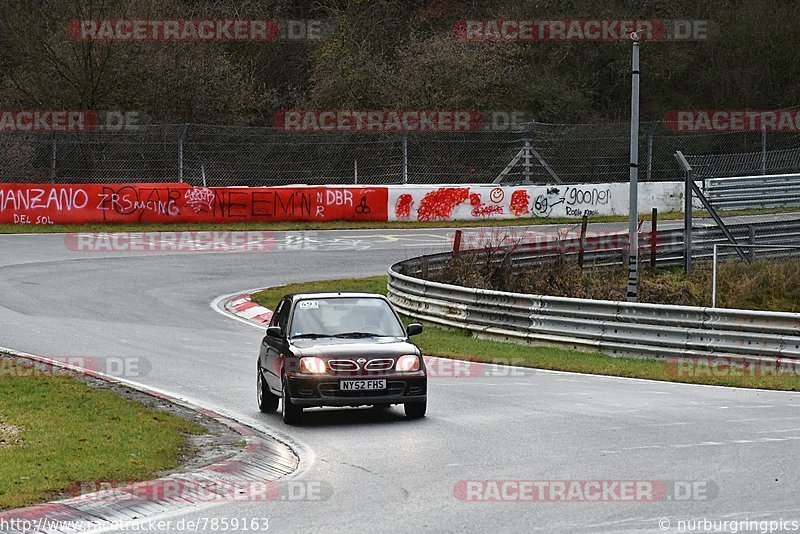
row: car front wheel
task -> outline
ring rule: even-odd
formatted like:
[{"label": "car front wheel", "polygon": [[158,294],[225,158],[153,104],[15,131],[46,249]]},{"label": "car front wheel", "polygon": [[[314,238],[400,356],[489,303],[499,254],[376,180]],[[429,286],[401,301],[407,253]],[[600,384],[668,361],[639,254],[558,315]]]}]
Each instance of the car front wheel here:
[{"label": "car front wheel", "polygon": [[405,402],[404,407],[405,415],[410,419],[418,419],[424,417],[426,413],[427,401],[420,402],[406,403]]},{"label": "car front wheel", "polygon": [[264,379],[260,365],[257,364],[257,397],[259,410],[263,413],[273,413],[278,409],[279,397],[271,392],[268,385]]},{"label": "car front wheel", "polygon": [[289,398],[288,382],[285,376],[282,385],[282,396],[281,400],[282,412],[282,418],[285,423],[291,425],[299,423],[302,417],[303,407],[292,404]]}]

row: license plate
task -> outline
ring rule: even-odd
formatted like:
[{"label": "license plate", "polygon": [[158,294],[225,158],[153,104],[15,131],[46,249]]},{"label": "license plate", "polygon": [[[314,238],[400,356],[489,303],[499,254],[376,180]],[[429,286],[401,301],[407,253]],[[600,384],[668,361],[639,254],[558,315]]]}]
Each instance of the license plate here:
[{"label": "license plate", "polygon": [[345,391],[376,390],[386,389],[386,379],[374,379],[372,380],[340,380],[340,390]]}]

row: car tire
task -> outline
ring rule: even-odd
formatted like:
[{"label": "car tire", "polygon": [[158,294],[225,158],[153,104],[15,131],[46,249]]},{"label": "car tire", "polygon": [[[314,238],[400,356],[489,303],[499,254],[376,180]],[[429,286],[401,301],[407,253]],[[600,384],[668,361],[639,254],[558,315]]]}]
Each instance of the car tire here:
[{"label": "car tire", "polygon": [[406,417],[410,419],[418,419],[424,417],[426,413],[427,401],[421,402],[404,403],[404,409]]},{"label": "car tire", "polygon": [[295,405],[289,400],[288,383],[285,377],[282,381],[281,412],[284,423],[291,425],[301,423],[303,408]]},{"label": "car tire", "polygon": [[268,385],[263,376],[263,373],[259,364],[257,364],[257,398],[259,410],[263,413],[274,413],[278,408],[280,397],[271,392]]}]

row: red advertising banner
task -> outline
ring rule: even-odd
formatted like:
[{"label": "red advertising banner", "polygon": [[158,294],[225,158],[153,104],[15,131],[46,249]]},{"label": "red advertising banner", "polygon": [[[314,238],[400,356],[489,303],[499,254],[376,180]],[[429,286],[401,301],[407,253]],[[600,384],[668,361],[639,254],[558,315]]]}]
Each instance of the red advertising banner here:
[{"label": "red advertising banner", "polygon": [[162,184],[0,184],[0,224],[35,224],[138,223],[234,222],[337,221],[387,221],[388,192],[386,187],[307,187],[239,188],[195,187],[182,183]]}]

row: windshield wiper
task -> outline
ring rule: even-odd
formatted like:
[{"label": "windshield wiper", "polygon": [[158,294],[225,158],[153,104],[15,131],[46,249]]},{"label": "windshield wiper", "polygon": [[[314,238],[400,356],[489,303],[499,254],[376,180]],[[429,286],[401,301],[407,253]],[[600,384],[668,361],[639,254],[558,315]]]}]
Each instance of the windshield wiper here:
[{"label": "windshield wiper", "polygon": [[333,337],[333,336],[329,334],[319,333],[303,333],[301,334],[295,335],[290,339],[312,338],[316,338]]},{"label": "windshield wiper", "polygon": [[330,337],[343,338],[352,338],[375,337],[383,337],[386,335],[381,333],[363,332],[356,331],[354,332],[345,332],[334,334]]}]

